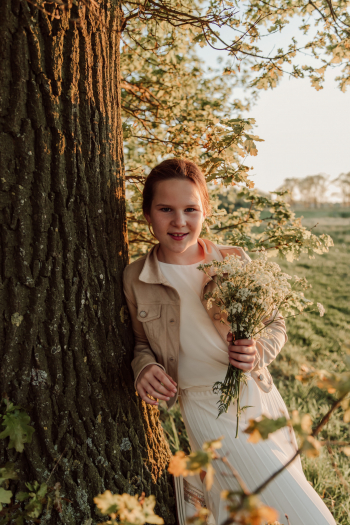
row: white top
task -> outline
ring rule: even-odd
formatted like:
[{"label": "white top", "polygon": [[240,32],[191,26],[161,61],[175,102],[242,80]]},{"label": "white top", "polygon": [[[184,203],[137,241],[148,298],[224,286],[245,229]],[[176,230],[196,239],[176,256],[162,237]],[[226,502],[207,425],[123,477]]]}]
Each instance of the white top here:
[{"label": "white top", "polygon": [[159,262],[160,270],[171,286],[176,289],[180,297],[180,348],[178,368],[178,387],[184,389],[196,386],[205,386],[212,385],[217,381],[223,381],[229,364],[228,355],[228,347],[219,334],[200,300],[200,296],[205,277],[205,273],[197,269],[198,263],[190,265],[178,265]]}]

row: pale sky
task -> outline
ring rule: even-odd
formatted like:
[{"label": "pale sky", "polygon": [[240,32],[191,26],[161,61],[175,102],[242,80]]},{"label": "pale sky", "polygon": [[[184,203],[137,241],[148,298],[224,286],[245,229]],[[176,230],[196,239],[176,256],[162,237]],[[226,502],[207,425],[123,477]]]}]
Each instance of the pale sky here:
[{"label": "pale sky", "polygon": [[[334,79],[339,73],[334,70],[327,74],[323,90],[317,91],[311,87],[310,79],[294,79],[286,76],[275,90],[260,90],[260,98],[247,115],[256,119],[257,126],[253,132],[266,142],[257,143],[258,155],[247,159],[246,164],[255,168],[249,172],[257,187],[265,191],[272,191],[278,188],[286,178],[326,173],[333,179],[341,173],[350,171],[350,88],[345,94],[340,91]],[[218,56],[224,55],[207,47],[198,49],[198,53],[208,66],[219,67],[216,61]],[[235,92],[234,96],[243,99],[245,93],[240,89]],[[287,45],[287,38],[283,43]]]}]

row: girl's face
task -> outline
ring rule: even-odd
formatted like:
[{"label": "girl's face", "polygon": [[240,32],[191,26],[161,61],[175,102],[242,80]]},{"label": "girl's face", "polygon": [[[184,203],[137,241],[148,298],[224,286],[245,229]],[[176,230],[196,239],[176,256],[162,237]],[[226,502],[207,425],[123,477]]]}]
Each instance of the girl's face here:
[{"label": "girl's face", "polygon": [[201,200],[200,194],[195,183],[189,180],[175,179],[171,179],[159,182],[156,186],[154,195],[151,207],[150,214],[145,214],[146,220],[152,224],[154,233],[160,244],[164,255],[181,254],[187,250],[192,251],[198,249],[197,240],[200,234],[205,217]]}]

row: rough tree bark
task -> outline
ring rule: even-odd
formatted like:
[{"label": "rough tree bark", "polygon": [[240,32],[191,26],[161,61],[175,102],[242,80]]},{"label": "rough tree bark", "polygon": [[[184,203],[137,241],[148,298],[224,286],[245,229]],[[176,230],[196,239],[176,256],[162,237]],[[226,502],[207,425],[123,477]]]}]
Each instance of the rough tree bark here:
[{"label": "rough tree bark", "polygon": [[8,460],[14,461],[24,481],[46,482],[57,461],[61,457],[50,479],[51,486],[58,480],[62,485],[62,493],[74,503],[65,505],[63,514],[50,513],[43,517],[42,523],[82,524],[96,519],[92,497],[103,491],[155,494],[158,503],[156,509],[168,525],[175,523],[172,486],[165,470],[169,455],[157,417],[156,410],[142,405],[134,392],[130,367],[132,343],[121,286],[121,275],[128,258],[125,214],[119,71],[119,30],[122,14],[117,0],[101,0],[98,14],[79,4],[59,11],[48,3],[48,9],[60,17],[55,18],[23,0],[0,0],[1,59],[0,72],[0,243],[0,310],[0,393],[27,409],[35,429],[32,444],[26,445],[24,454],[15,454],[1,442],[0,464]]}]

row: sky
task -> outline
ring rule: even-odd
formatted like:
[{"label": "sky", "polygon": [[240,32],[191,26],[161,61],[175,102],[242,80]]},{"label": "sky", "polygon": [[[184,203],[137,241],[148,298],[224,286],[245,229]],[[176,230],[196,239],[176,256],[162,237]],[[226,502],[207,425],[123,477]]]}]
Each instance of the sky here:
[{"label": "sky", "polygon": [[[250,177],[261,190],[272,191],[280,187],[285,178],[300,177],[322,173],[329,175],[331,181],[341,173],[350,171],[350,88],[345,94],[340,91],[335,80],[338,71],[327,72],[323,90],[317,91],[312,87],[309,79],[296,79],[285,76],[274,90],[261,90],[258,102],[252,107],[247,116],[256,119],[256,126],[253,132],[265,141],[257,143],[258,155],[247,159],[246,165],[255,167],[250,172]],[[198,49],[198,53],[208,66],[218,68],[217,57],[223,56],[222,52],[213,50],[207,47]],[[287,48],[288,38],[297,27],[292,24],[283,38],[283,43]],[[242,89],[235,91],[234,96],[243,99],[244,93]],[[330,187],[330,194],[336,188]],[[339,200],[335,197],[331,200]]]}]

